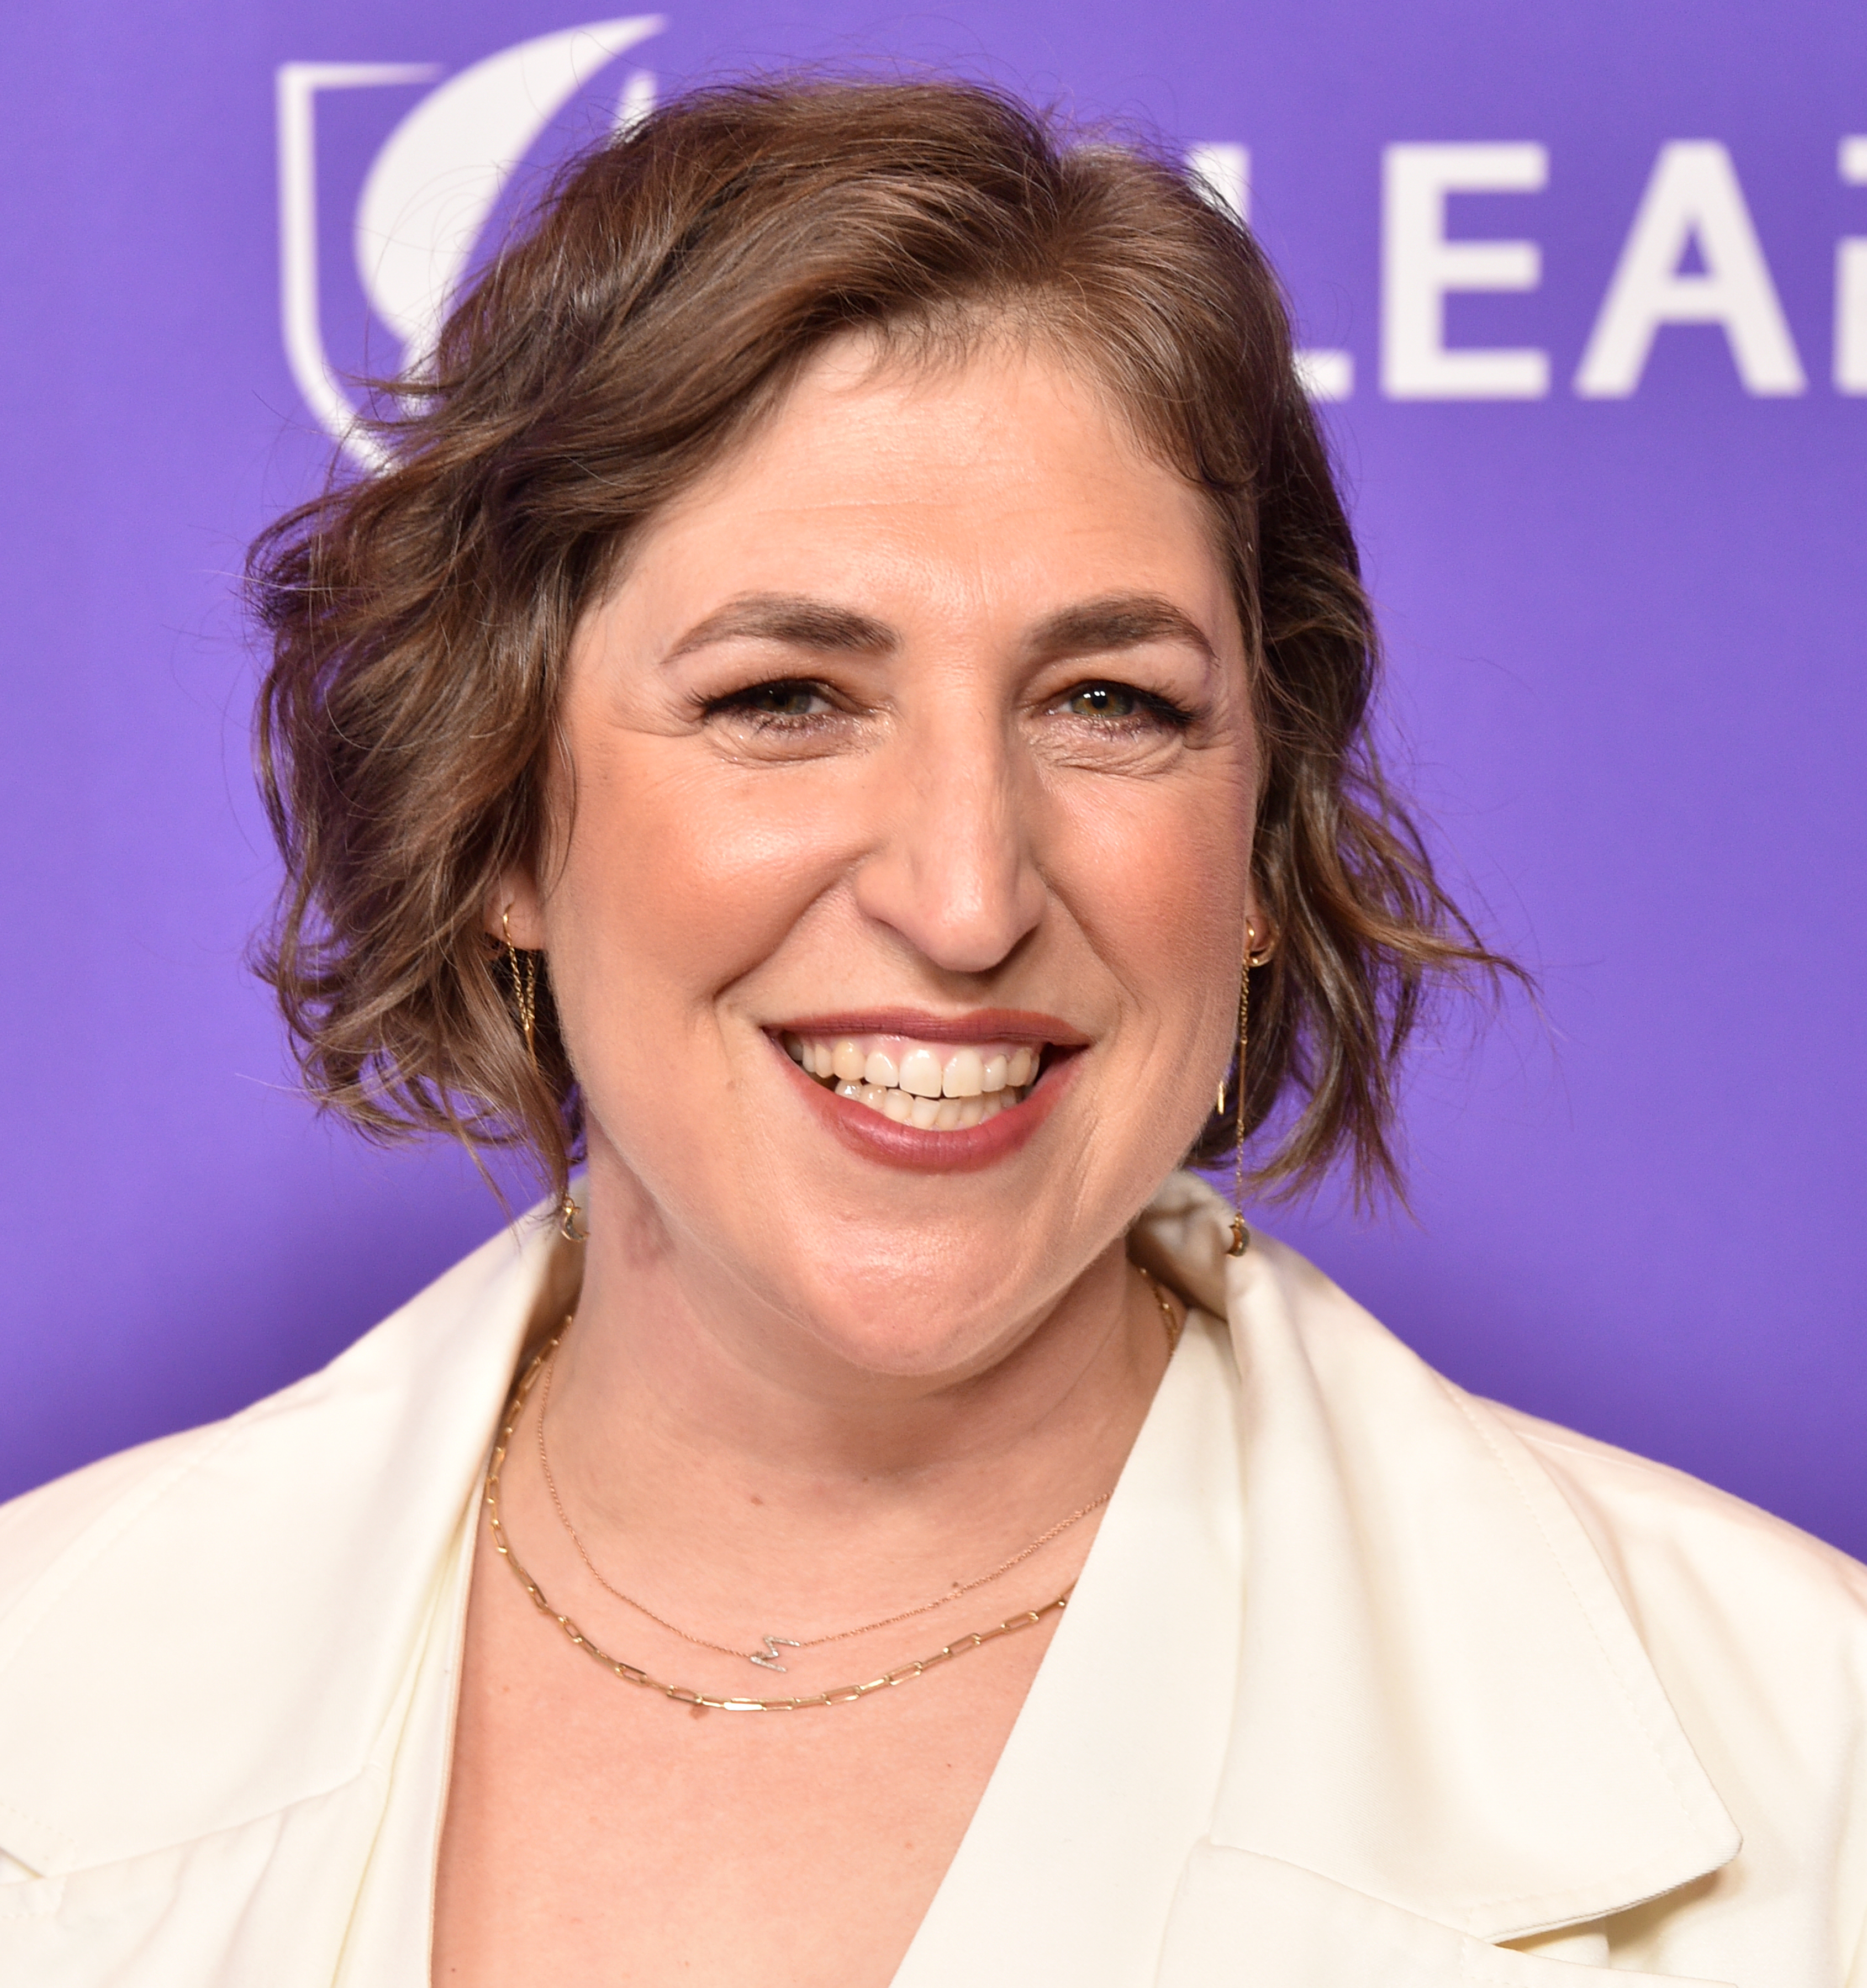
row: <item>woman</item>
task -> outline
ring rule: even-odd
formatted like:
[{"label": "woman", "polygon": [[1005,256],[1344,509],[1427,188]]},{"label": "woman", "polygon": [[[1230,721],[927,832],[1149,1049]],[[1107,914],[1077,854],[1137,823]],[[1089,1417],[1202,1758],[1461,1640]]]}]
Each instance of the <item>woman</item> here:
[{"label": "woman", "polygon": [[1431,975],[1493,962],[1451,907],[1365,751],[1372,641],[1353,554],[1270,276],[1248,237],[1136,151],[1057,142],[1003,99],[962,86],[810,84],[695,96],[587,161],[457,311],[391,435],[396,466],[286,519],[255,560],[275,655],[261,704],[261,762],[289,881],[269,965],[314,1092],[365,1128],[524,1142],[555,1181],[550,1215],[502,1233],[320,1374],[225,1423],[113,1459],[19,1502],[0,1520],[0,1961],[32,1983],[702,1981],[719,1984],[1564,1983],[1578,1966],[1746,1985],[1866,1980],[1862,1570],[1689,1479],[1465,1397],[1186,1172],[1256,1133],[1258,1183],[1298,1185],[1341,1161],[1369,1188],[1389,1178],[1392,1068]]}]

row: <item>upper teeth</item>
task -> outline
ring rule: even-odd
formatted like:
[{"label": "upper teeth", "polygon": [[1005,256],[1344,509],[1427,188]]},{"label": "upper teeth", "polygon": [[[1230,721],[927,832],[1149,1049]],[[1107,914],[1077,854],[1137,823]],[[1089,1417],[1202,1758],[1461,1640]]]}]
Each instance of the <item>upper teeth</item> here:
[{"label": "upper teeth", "polygon": [[834,1082],[839,1094],[864,1103],[897,1121],[932,1129],[963,1129],[1018,1101],[1016,1096],[1036,1075],[1040,1053],[1029,1046],[986,1043],[955,1047],[891,1036],[824,1038],[786,1035],[783,1046],[802,1068],[820,1079]]}]

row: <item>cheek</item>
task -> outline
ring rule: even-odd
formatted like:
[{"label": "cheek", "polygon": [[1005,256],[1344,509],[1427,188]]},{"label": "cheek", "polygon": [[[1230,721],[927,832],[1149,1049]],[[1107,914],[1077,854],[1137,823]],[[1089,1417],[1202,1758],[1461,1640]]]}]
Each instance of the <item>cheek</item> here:
[{"label": "cheek", "polygon": [[602,989],[625,990],[632,1010],[654,1009],[665,1026],[683,1009],[702,1009],[717,993],[769,957],[847,859],[837,830],[844,813],[830,793],[812,792],[810,769],[722,770],[718,763],[682,763],[688,753],[663,740],[623,740],[580,756],[579,802],[560,876],[564,941],[583,957],[577,977],[604,1008]]},{"label": "cheek", "polygon": [[1182,1046],[1209,1033],[1213,1016],[1228,1017],[1236,998],[1237,942],[1241,935],[1250,854],[1250,814],[1231,781],[1216,778],[1182,786],[1094,796],[1067,812],[1067,868],[1054,879],[1070,898],[1074,915],[1163,1038]]}]

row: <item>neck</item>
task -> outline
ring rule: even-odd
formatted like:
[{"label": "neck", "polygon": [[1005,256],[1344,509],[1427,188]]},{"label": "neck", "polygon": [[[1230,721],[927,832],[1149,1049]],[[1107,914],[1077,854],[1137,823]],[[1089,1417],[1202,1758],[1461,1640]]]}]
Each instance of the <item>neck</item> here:
[{"label": "neck", "polygon": [[[755,1638],[768,1620],[810,1631],[914,1601],[972,1577],[1111,1488],[1165,1367],[1169,1345],[1155,1298],[1114,1242],[1064,1289],[954,1341],[983,1347],[954,1365],[933,1361],[880,1370],[848,1357],[834,1332],[715,1258],[681,1246],[652,1214],[595,1176],[581,1300],[556,1357],[548,1428],[552,1462],[563,1498],[597,1567],[631,1593],[646,1588],[667,1613]],[[1031,1580],[1067,1584],[1093,1532],[1080,1526],[1030,1567]],[[1023,1608],[1033,1598],[1006,1582],[1005,1606]]]}]

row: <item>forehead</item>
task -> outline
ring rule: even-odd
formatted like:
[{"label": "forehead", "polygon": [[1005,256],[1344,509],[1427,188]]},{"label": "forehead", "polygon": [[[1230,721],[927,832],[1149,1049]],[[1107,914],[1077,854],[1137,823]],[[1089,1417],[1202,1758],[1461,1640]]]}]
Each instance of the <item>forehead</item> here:
[{"label": "forehead", "polygon": [[1090,370],[1033,337],[983,337],[959,348],[851,335],[834,340],[810,358],[774,407],[707,472],[650,521],[630,553],[624,583],[656,578],[685,593],[731,570],[735,587],[883,583],[884,576],[1018,597],[1053,609],[1057,595],[1131,590],[1190,595],[1189,608],[1222,616],[1226,570],[1211,508],[1196,487],[1152,454]]},{"label": "forehead", "polygon": [[1172,474],[1153,459],[1131,421],[1087,364],[1040,336],[1006,324],[947,334],[864,329],[832,339],[807,357],[776,403],[717,466],[709,482],[834,465],[839,472],[916,478],[1013,474],[1020,481],[1052,469],[1150,482]]}]

